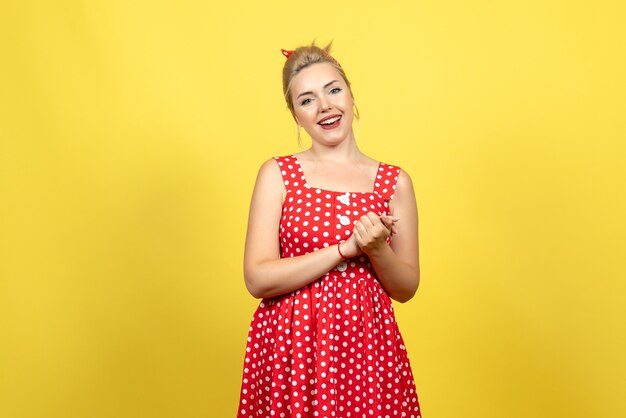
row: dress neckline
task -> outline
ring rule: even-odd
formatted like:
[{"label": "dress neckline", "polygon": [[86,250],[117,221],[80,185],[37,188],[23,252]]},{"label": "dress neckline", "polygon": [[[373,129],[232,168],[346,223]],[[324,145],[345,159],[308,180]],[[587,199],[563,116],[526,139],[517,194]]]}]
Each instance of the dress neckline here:
[{"label": "dress neckline", "polygon": [[343,194],[376,194],[376,189],[377,177],[379,172],[382,164],[379,160],[371,191],[341,191],[325,189],[323,188],[310,186],[305,175],[299,159],[293,154],[291,156],[297,163],[300,168],[300,172],[304,187],[308,189],[313,189],[322,191],[330,193]]}]

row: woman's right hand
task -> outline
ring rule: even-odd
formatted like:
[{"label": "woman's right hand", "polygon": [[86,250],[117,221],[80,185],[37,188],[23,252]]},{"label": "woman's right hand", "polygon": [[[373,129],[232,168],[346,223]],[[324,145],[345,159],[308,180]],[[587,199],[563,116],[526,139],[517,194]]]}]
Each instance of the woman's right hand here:
[{"label": "woman's right hand", "polygon": [[362,250],[357,244],[355,235],[351,234],[349,238],[345,241],[339,243],[341,253],[344,257],[349,258],[355,257],[362,254]]}]

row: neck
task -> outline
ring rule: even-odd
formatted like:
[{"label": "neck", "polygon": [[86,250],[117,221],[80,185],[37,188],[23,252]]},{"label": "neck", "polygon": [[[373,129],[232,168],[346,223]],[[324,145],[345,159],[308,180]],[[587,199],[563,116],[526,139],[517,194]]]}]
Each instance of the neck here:
[{"label": "neck", "polygon": [[305,153],[314,161],[323,161],[339,163],[353,162],[360,159],[363,154],[358,147],[352,134],[339,144],[328,146],[315,141],[314,140],[311,146]]}]

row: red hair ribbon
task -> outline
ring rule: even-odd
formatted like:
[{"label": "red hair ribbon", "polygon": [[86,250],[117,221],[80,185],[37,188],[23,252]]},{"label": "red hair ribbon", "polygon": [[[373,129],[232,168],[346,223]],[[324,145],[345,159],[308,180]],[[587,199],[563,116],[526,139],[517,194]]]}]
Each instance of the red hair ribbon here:
[{"label": "red hair ribbon", "polygon": [[289,50],[281,49],[282,54],[287,58],[289,58],[294,51],[292,49],[291,51]]}]

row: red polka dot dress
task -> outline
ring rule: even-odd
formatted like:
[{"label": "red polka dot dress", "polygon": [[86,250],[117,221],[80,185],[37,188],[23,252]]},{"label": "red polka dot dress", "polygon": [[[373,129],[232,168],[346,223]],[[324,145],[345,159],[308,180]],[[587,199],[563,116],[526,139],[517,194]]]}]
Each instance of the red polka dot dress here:
[{"label": "red polka dot dress", "polygon": [[[254,314],[248,334],[238,412],[238,418],[261,417],[338,417],[395,417],[420,418],[420,407],[407,352],[396,322],[391,300],[381,284],[367,256],[363,254],[342,262],[319,278],[298,290],[262,300]],[[280,168],[287,192],[280,221],[279,236],[282,258],[299,256],[337,243],[348,238],[356,221],[369,211],[388,215],[388,202],[392,199],[400,168],[380,162],[376,179],[371,192],[340,192],[309,187],[296,156],[274,157]]]}]

